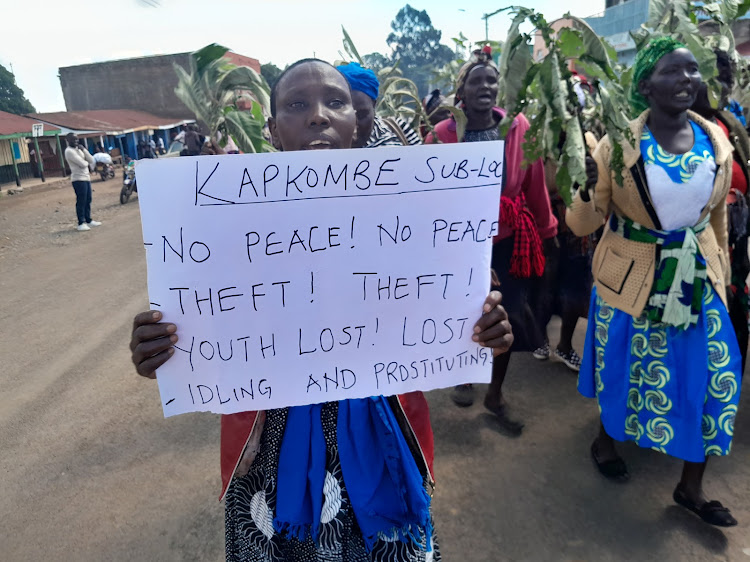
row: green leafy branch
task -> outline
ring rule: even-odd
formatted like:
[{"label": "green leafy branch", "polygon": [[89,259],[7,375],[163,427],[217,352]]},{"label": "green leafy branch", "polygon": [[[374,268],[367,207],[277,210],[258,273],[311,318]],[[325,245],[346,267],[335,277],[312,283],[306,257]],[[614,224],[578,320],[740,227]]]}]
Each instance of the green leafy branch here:
[{"label": "green leafy branch", "polygon": [[[613,168],[620,179],[623,167],[621,142],[632,142],[632,134],[628,126],[628,107],[627,98],[620,82],[621,77],[613,62],[616,58],[614,50],[595,33],[583,20],[567,15],[573,22],[573,27],[561,29],[559,33],[547,22],[543,15],[529,8],[513,6],[505,9],[514,14],[499,64],[499,104],[507,109],[508,113],[500,126],[503,133],[507,131],[516,115],[523,112],[531,122],[524,146],[524,155],[527,163],[540,158],[552,159],[558,165],[556,180],[561,197],[569,205],[576,187],[586,182],[585,160],[587,152],[584,136],[584,112],[576,92],[577,80],[569,68],[574,61],[595,83],[601,103],[591,103],[586,118],[588,122],[597,122],[613,141]],[[547,52],[540,60],[533,60],[531,48],[534,32],[541,36]],[[523,32],[520,27],[528,21],[534,29],[529,33]]]},{"label": "green leafy branch", "polygon": [[[270,102],[270,89],[264,78],[254,70],[248,67],[234,65],[224,58],[228,48],[215,44],[211,44],[194,53],[191,57],[189,69],[173,65],[179,80],[175,92],[178,97],[194,115],[208,127],[210,136],[225,146],[230,136],[242,152],[262,152],[273,151],[273,147],[267,142],[263,135],[263,128],[265,124],[265,115],[269,114]],[[251,110],[247,111],[239,108],[236,103],[240,96],[249,96],[251,100]]]}]

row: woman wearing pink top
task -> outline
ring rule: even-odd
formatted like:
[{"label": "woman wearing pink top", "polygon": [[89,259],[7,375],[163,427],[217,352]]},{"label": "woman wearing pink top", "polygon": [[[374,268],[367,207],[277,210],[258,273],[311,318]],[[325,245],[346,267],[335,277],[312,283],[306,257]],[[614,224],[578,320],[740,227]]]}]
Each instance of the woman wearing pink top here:
[{"label": "woman wearing pink top", "polygon": [[[544,271],[546,249],[556,244],[557,221],[553,215],[545,182],[543,161],[539,159],[526,167],[522,167],[524,138],[530,122],[520,113],[513,121],[505,137],[505,152],[502,194],[499,216],[499,231],[493,239],[492,267],[499,279],[503,294],[503,303],[508,313],[514,336],[514,343],[510,351],[532,351],[544,344],[543,329],[535,319],[535,301],[539,280]],[[448,143],[502,140],[499,125],[507,111],[495,106],[498,92],[498,68],[492,60],[489,47],[474,52],[470,60],[460,69],[456,86],[456,101],[466,114],[467,124],[463,139],[457,139],[456,123],[453,118],[442,121],[435,126],[435,133],[427,136],[424,143],[437,142]],[[502,390],[511,352],[495,358],[491,383],[484,400],[485,407],[495,414],[503,427],[513,435],[520,435],[523,424],[510,416]],[[474,391],[472,385],[459,385],[454,391],[452,397],[456,405],[468,407],[474,403]]]}]

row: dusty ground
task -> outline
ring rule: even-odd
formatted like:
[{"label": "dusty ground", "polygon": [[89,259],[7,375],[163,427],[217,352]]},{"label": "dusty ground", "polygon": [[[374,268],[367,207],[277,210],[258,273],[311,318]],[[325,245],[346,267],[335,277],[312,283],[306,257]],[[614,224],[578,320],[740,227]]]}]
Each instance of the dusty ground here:
[{"label": "dusty ground", "polygon": [[[137,202],[119,205],[119,178],[105,183],[94,181],[94,217],[105,224],[87,233],[76,233],[73,188],[38,189],[0,198],[0,446],[0,528],[2,560],[221,560],[223,556],[223,510],[218,501],[218,417],[195,414],[163,420],[155,383],[138,378],[130,366],[127,345],[132,316],[146,306],[145,267]],[[706,485],[711,495],[730,505],[741,526],[725,531],[709,527],[671,502],[671,493],[679,474],[678,461],[630,446],[622,448],[634,479],[627,485],[611,485],[596,473],[587,452],[596,428],[596,406],[575,393],[575,376],[559,363],[538,363],[526,353],[512,359],[507,392],[528,425],[519,439],[506,438],[479,405],[461,411],[451,404],[446,390],[429,394],[436,435],[438,485],[434,509],[445,561],[700,561],[711,560],[750,561],[750,421],[741,406],[732,456],[710,464]],[[585,322],[579,323],[579,350]]]}]

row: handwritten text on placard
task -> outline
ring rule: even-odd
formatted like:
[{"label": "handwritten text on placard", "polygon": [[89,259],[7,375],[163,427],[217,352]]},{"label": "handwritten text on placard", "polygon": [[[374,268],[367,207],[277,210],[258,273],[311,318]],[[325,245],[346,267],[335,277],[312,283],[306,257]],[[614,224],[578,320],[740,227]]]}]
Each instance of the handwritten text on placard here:
[{"label": "handwritten text on placard", "polygon": [[503,149],[502,142],[369,149],[191,157],[139,162],[137,172],[151,306],[164,312],[164,320],[178,324],[177,353],[157,373],[165,416],[197,410],[228,413],[439,388],[466,382],[487,382],[491,366],[491,351],[475,344],[470,337],[488,290],[492,238],[497,232]]}]

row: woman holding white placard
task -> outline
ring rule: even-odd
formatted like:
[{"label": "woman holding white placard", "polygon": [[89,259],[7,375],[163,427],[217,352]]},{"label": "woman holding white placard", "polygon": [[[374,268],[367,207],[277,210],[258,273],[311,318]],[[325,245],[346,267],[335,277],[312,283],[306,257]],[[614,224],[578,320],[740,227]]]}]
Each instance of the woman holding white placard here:
[{"label": "woman holding white placard", "polygon": [[[430,515],[433,447],[427,402],[420,392],[397,397],[380,397],[222,416],[222,473],[226,503],[226,560],[301,561],[323,560],[420,562],[440,559]],[[349,83],[334,67],[320,60],[306,59],[287,67],[272,90],[269,126],[275,147],[285,151],[315,149],[349,148],[357,130]],[[135,317],[131,346],[133,361],[140,375],[154,379],[156,369],[173,355],[178,326],[161,322],[161,312],[148,310]],[[486,299],[482,316],[474,328],[474,341],[499,353],[508,349],[513,339],[499,292],[494,291]]]}]

